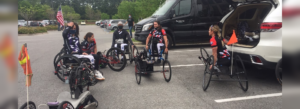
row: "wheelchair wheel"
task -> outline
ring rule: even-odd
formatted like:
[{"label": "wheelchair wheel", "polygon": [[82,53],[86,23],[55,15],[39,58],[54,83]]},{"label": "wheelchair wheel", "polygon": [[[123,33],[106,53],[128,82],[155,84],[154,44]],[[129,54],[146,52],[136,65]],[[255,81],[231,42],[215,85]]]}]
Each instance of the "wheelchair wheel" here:
[{"label": "wheelchair wheel", "polygon": [[239,81],[239,83],[243,91],[247,91],[248,89],[248,84],[247,73],[243,62],[239,55],[235,55],[233,59],[234,59],[233,62],[233,74],[236,74],[237,78]]},{"label": "wheelchair wheel", "polygon": [[72,104],[68,101],[64,101],[60,103],[57,109],[75,109]]},{"label": "wheelchair wheel", "polygon": [[[121,49],[117,48],[112,48],[110,49],[109,49],[106,55],[106,56],[108,60],[108,65],[112,70],[116,71],[120,71],[124,69],[126,65],[127,61],[126,63],[126,57],[124,53]],[[120,58],[124,57],[123,58],[123,59]]]},{"label": "wheelchair wheel", "polygon": [[56,64],[55,63],[57,60],[58,59],[62,56],[64,55],[63,49],[57,54],[56,55],[54,58],[53,65],[54,63],[54,67],[56,70]]},{"label": "wheelchair wheel", "polygon": [[29,106],[27,107],[27,102],[26,102],[19,108],[22,109],[27,109],[29,107],[29,109],[36,109],[36,106],[34,102],[30,101],[28,103]]},{"label": "wheelchair wheel", "polygon": [[141,80],[141,68],[139,62],[136,62],[135,69],[135,73],[137,84],[140,84]]},{"label": "wheelchair wheel", "polygon": [[207,59],[209,58],[209,54],[207,52],[204,48],[200,48],[201,59],[203,62]]},{"label": "wheelchair wheel", "polygon": [[[62,56],[56,61],[55,65],[56,67],[55,71],[57,76],[61,81],[65,82],[65,80],[64,76],[68,76],[69,75],[69,71],[67,70],[71,70],[68,68],[72,66],[72,64],[74,65],[78,65],[80,64],[80,60],[77,58],[73,56]],[[67,62],[64,61],[69,61],[72,63],[68,65],[65,65]],[[70,60],[71,59],[73,60]]]},{"label": "wheelchair wheel", "polygon": [[282,59],[280,59],[276,66],[276,72],[275,70],[276,77],[278,82],[282,85]]},{"label": "wheelchair wheel", "polygon": [[133,50],[132,57],[133,57],[131,61],[132,61],[131,64],[134,60],[135,62],[135,60],[137,57],[138,55],[139,57],[139,52],[136,46],[134,44],[134,49],[131,50]]},{"label": "wheelchair wheel", "polygon": [[[205,68],[204,72],[203,79],[202,87],[204,91],[206,91],[210,83],[211,77],[212,77],[213,69],[210,70],[210,65],[212,65],[214,61],[214,58],[212,54],[211,56],[205,59],[208,61],[204,62],[205,64]],[[204,48],[203,50],[205,50]]]},{"label": "wheelchair wheel", "polygon": [[171,80],[172,72],[171,66],[169,61],[167,60],[166,59],[163,63],[163,73],[165,81],[168,82]]}]

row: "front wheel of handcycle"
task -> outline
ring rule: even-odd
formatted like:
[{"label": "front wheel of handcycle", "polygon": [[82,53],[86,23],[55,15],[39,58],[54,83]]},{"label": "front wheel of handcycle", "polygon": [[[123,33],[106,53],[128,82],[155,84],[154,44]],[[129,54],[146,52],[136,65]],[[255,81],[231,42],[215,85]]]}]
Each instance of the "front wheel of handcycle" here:
[{"label": "front wheel of handcycle", "polygon": [[247,73],[243,62],[239,55],[235,55],[233,59],[233,73],[236,75],[238,80],[239,80],[239,83],[243,91],[247,91],[248,89],[248,82]]},{"label": "front wheel of handcycle", "polygon": [[205,92],[206,91],[210,83],[213,71],[213,69],[210,69],[210,65],[213,65],[214,59],[213,55],[211,55],[211,56],[204,60],[207,60],[203,62],[205,63],[205,66],[203,78],[203,80],[202,87]]},{"label": "front wheel of handcycle", "polygon": [[127,61],[126,63],[126,57],[124,53],[121,49],[117,48],[112,48],[110,49],[109,49],[106,55],[106,57],[108,60],[108,65],[112,70],[116,71],[120,71],[124,69],[126,65]]},{"label": "front wheel of handcycle", "polygon": [[[65,78],[63,78],[69,75],[69,73],[68,68],[72,66],[73,65],[78,65],[80,64],[80,60],[77,58],[73,56],[68,56],[64,55],[66,56],[62,56],[58,59],[57,60],[55,63],[56,68],[55,71],[55,72],[57,76],[61,81],[65,82]],[[73,62],[71,64],[67,65],[64,64],[68,62],[65,61],[68,61]]]},{"label": "front wheel of handcycle", "polygon": [[169,61],[167,60],[166,59],[163,63],[163,72],[162,70],[164,78],[166,82],[169,82],[171,80],[172,72],[171,66]]},{"label": "front wheel of handcycle", "polygon": [[136,61],[135,69],[135,73],[137,84],[140,84],[141,80],[141,68],[139,63],[137,62]]},{"label": "front wheel of handcycle", "polygon": [[30,101],[28,103],[29,106],[27,106],[27,102],[26,102],[19,108],[22,109],[36,109],[36,106],[34,102]]}]

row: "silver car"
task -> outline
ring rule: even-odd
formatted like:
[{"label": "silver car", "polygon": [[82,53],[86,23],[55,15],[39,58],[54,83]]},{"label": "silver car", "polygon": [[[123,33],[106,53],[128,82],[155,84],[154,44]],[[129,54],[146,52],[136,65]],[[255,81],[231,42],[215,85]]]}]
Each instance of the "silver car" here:
[{"label": "silver car", "polygon": [[110,30],[117,30],[118,29],[117,25],[118,27],[118,23],[120,20],[123,24],[123,29],[129,29],[128,24],[124,24],[126,23],[126,20],[122,19],[112,19],[114,20],[109,20],[107,25],[107,29]]}]

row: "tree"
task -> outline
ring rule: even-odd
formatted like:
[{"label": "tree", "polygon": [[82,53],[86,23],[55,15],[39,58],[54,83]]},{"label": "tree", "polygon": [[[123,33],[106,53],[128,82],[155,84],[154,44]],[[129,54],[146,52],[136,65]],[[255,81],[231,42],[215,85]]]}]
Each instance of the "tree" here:
[{"label": "tree", "polygon": [[106,13],[101,13],[101,19],[109,19],[109,15]]},{"label": "tree", "polygon": [[112,19],[119,19],[121,18],[117,15],[119,14],[116,14],[112,16]]},{"label": "tree", "polygon": [[127,19],[129,14],[131,14],[135,21],[136,19],[135,15],[136,17],[135,8],[134,9],[135,5],[136,7],[135,2],[122,1],[119,6],[118,9],[118,15],[117,13],[118,18],[123,19]]},{"label": "tree", "polygon": [[45,13],[48,19],[50,20],[54,20],[55,18],[55,13],[53,9],[52,8],[48,8],[48,10],[47,8]]},{"label": "tree", "polygon": [[101,19],[101,12],[98,10],[96,10],[94,15],[94,19],[98,20]]},{"label": "tree", "polygon": [[21,4],[20,2],[18,12],[27,22],[27,26],[30,26],[28,24],[28,20],[31,20],[35,14],[36,13],[36,9],[33,7],[35,6],[33,6],[27,1],[21,1]]},{"label": "tree", "polygon": [[92,20],[94,18],[94,14],[95,14],[93,9],[89,6],[86,6],[85,11],[86,14],[85,15],[87,19]]},{"label": "tree", "polygon": [[76,13],[72,7],[66,5],[61,7],[62,9],[64,18],[71,21],[73,20],[77,20],[81,18],[81,16],[77,13]]}]

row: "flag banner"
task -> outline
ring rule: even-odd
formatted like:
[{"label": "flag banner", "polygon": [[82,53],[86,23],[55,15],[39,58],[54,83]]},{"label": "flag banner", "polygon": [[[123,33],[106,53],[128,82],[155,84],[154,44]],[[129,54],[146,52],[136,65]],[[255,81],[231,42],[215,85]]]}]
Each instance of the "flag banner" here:
[{"label": "flag banner", "polygon": [[27,51],[27,47],[25,43],[24,45],[23,45],[18,58],[19,62],[22,67],[24,71],[24,73],[26,77],[26,86],[31,86],[32,71],[30,63],[30,58]]},{"label": "flag banner", "polygon": [[233,30],[233,33],[230,39],[227,44],[228,45],[230,45],[238,42],[235,32],[235,30]]},{"label": "flag banner", "polygon": [[58,22],[63,26],[64,26],[64,20],[62,10],[60,5],[58,12],[57,11],[57,16],[56,17]]}]

